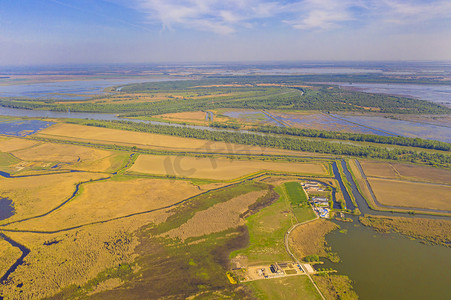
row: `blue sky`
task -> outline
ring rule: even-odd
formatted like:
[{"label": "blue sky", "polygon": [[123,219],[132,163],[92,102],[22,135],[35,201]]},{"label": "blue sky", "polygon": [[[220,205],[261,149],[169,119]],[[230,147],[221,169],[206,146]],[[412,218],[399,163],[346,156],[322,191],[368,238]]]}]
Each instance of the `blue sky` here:
[{"label": "blue sky", "polygon": [[0,0],[0,65],[95,63],[181,62],[242,61],[371,60],[451,60],[451,1],[447,0],[225,0]]}]

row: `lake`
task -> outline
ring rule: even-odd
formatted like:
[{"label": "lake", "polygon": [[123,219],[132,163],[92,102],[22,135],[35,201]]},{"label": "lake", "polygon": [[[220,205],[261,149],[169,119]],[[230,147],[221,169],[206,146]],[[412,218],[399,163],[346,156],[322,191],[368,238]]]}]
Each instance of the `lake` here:
[{"label": "lake", "polygon": [[385,234],[379,233],[358,223],[348,223],[338,222],[342,229],[346,229],[348,233],[342,233],[336,230],[326,236],[326,240],[333,252],[338,252],[341,259],[341,263],[332,263],[327,261],[321,267],[337,269],[339,274],[348,275],[354,282],[353,286],[361,299],[386,299],[448,299],[451,294],[451,286],[449,281],[451,277],[451,249],[443,246],[436,246],[424,245],[418,241],[409,239],[398,234]]}]

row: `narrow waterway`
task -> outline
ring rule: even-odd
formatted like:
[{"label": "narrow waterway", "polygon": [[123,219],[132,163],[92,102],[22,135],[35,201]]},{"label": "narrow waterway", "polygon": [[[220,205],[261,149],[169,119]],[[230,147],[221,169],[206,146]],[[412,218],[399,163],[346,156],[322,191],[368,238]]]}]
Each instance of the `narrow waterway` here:
[{"label": "narrow waterway", "polygon": [[[341,190],[345,200],[346,206],[347,209],[354,210],[356,208],[344,184],[340,173],[336,162],[333,162],[332,165],[334,176],[334,178],[338,181],[340,189]],[[335,207],[334,205],[334,208],[336,208],[340,209],[342,207]]]},{"label": "narrow waterway", "polygon": [[0,279],[0,284],[1,284],[8,279],[9,275],[14,272],[19,265],[23,264],[25,257],[31,252],[28,248],[21,244],[9,238],[9,237],[2,233],[0,233],[0,237],[9,243],[14,247],[16,247],[20,249],[22,253],[22,254],[19,259],[17,259],[15,263],[7,270],[5,274],[4,273]]}]

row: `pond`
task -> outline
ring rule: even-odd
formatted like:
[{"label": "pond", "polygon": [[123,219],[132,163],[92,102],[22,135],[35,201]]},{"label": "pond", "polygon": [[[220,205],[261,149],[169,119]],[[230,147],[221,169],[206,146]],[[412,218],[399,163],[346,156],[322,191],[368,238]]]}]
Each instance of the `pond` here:
[{"label": "pond", "polygon": [[326,261],[322,268],[331,268],[338,270],[338,274],[348,275],[354,282],[353,286],[361,299],[448,299],[451,294],[451,286],[449,282],[451,275],[451,249],[443,246],[432,246],[423,244],[418,241],[409,239],[398,234],[383,234],[357,223],[347,223],[339,222],[340,227],[346,231],[336,230],[326,236],[326,240],[333,251],[338,253],[341,259],[341,263],[333,263]]},{"label": "pond", "polygon": [[12,200],[5,198],[0,197],[0,220],[4,220],[14,215],[15,213],[15,211]]}]

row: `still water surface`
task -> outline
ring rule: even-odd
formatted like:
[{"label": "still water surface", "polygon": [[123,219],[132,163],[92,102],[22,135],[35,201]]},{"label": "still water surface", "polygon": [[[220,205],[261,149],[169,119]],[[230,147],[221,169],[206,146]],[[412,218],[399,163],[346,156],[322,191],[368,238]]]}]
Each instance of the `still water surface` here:
[{"label": "still water surface", "polygon": [[411,240],[398,234],[382,234],[356,223],[338,223],[342,228],[347,230],[346,234],[336,230],[326,236],[326,240],[334,252],[338,252],[342,262],[337,264],[327,261],[322,267],[338,269],[338,274],[348,275],[354,282],[353,286],[362,300],[391,299],[450,299],[451,291],[451,249],[443,246],[435,246],[425,245],[415,240]]}]

